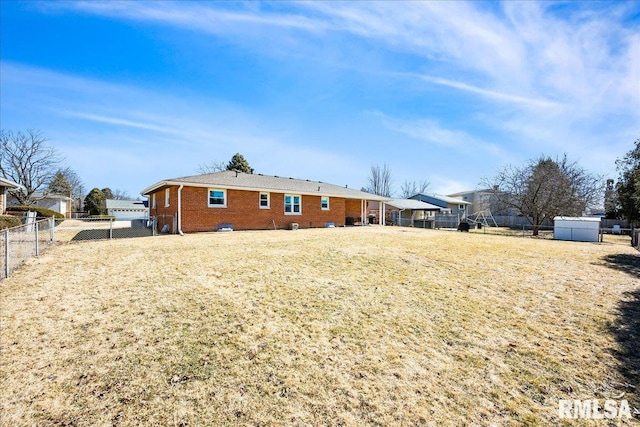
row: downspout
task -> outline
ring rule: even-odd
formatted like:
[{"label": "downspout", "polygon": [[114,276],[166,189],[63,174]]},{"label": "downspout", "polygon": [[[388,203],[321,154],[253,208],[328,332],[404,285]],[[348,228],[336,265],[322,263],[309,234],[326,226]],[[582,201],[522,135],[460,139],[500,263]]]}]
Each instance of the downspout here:
[{"label": "downspout", "polygon": [[181,184],[178,189],[177,196],[178,196],[177,207],[177,216],[178,214],[177,223],[178,233],[182,236],[184,236],[184,234],[181,227],[181,192],[184,186],[184,185]]}]

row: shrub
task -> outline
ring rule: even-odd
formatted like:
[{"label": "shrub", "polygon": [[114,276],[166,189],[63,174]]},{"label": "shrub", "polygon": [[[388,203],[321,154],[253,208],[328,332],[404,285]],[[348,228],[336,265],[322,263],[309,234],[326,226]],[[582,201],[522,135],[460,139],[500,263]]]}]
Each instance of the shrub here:
[{"label": "shrub", "polygon": [[64,215],[50,209],[42,207],[34,206],[12,206],[7,208],[7,212],[27,212],[29,211],[36,212],[38,218],[47,218],[56,217],[56,225],[60,224],[65,219]]},{"label": "shrub", "polygon": [[18,226],[22,224],[22,221],[17,217],[10,215],[0,215],[0,230],[4,229]]}]

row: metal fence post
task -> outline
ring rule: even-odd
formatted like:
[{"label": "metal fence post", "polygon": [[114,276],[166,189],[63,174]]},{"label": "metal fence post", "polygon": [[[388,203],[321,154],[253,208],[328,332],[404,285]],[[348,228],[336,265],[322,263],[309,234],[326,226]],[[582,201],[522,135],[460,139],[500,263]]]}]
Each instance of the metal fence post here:
[{"label": "metal fence post", "polygon": [[4,256],[5,260],[5,273],[4,277],[7,278],[9,277],[9,269],[10,271],[9,264],[9,229],[5,229],[4,233],[5,235],[5,252]]},{"label": "metal fence post", "polygon": [[34,229],[35,241],[35,255],[36,257],[39,256],[39,225],[37,221],[36,221],[34,225],[35,225]]},{"label": "metal fence post", "polygon": [[50,240],[51,242],[55,242],[55,217],[51,217],[52,218],[49,218],[50,237]]},{"label": "metal fence post", "polygon": [[109,231],[109,239],[112,239],[113,237],[113,218],[110,218],[109,221],[110,226]]}]

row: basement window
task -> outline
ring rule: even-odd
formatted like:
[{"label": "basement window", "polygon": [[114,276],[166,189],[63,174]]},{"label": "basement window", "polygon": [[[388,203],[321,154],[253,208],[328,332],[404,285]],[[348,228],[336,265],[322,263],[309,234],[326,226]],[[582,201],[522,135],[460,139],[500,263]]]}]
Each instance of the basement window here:
[{"label": "basement window", "polygon": [[301,208],[301,195],[293,195],[285,194],[284,201],[285,215],[302,215]]},{"label": "basement window", "polygon": [[222,189],[209,189],[208,194],[208,207],[216,207],[225,208],[227,207],[226,202],[226,190]]}]

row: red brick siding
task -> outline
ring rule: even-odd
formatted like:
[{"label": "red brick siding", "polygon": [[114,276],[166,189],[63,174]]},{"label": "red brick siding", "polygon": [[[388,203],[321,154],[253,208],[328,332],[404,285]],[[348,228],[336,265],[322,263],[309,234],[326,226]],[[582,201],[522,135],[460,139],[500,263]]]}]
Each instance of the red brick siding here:
[{"label": "red brick siding", "polygon": [[[353,201],[335,197],[329,197],[329,210],[321,210],[321,196],[302,195],[301,215],[284,215],[284,193],[270,193],[270,209],[259,209],[259,192],[255,191],[231,190],[226,191],[227,208],[217,207],[208,207],[208,188],[184,187],[181,193],[182,214],[181,225],[184,232],[214,231],[218,224],[228,223],[232,224],[235,230],[255,230],[274,229],[274,223],[277,229],[289,228],[291,223],[297,223],[302,228],[324,227],[326,223],[333,222],[337,226],[344,226],[346,215],[346,204],[352,205]],[[150,215],[176,215],[177,209],[177,187],[170,187],[170,204],[169,208],[164,208],[164,189],[156,192],[156,209],[151,208]],[[356,201],[358,215],[353,216],[359,216],[360,201]]]},{"label": "red brick siding", "polygon": [[349,199],[345,201],[345,217],[352,217],[357,220],[362,216],[361,204],[361,200]]}]

